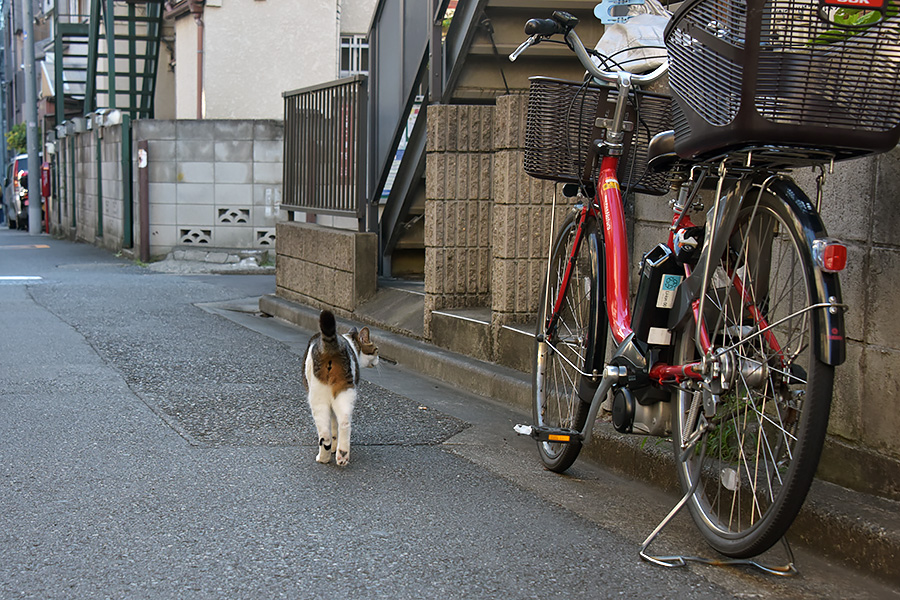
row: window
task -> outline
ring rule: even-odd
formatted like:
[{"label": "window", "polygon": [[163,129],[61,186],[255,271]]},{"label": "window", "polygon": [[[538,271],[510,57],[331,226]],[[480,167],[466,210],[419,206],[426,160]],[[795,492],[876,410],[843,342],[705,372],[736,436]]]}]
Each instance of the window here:
[{"label": "window", "polygon": [[341,35],[341,41],[340,54],[339,77],[347,77],[359,74],[368,74],[368,43],[365,35],[355,34],[351,35]]}]

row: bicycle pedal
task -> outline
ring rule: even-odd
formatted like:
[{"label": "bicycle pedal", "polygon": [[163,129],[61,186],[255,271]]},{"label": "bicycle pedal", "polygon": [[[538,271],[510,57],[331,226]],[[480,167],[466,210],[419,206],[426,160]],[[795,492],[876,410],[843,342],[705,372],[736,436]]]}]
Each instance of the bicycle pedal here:
[{"label": "bicycle pedal", "polygon": [[577,431],[568,429],[542,427],[540,426],[515,425],[514,430],[520,435],[526,435],[534,439],[539,442],[572,443],[584,441],[581,433]]}]

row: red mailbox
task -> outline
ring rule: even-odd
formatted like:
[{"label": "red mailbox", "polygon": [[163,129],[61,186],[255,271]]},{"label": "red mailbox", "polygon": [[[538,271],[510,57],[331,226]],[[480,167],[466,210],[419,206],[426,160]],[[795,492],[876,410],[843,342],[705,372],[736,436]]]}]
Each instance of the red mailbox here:
[{"label": "red mailbox", "polygon": [[41,197],[49,198],[51,194],[51,188],[50,165],[48,162],[44,162],[41,166]]}]

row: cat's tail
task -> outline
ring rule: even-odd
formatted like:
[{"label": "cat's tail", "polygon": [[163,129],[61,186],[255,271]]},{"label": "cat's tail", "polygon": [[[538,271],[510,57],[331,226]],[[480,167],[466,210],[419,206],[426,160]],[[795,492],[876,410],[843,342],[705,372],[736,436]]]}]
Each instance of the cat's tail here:
[{"label": "cat's tail", "polygon": [[323,310],[320,315],[319,324],[323,344],[328,345],[333,345],[337,343],[336,321],[333,313],[327,310]]}]

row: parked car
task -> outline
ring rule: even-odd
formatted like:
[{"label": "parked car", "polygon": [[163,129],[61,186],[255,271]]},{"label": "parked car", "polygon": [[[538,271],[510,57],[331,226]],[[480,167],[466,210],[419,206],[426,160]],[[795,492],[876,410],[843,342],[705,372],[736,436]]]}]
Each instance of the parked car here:
[{"label": "parked car", "polygon": [[9,229],[26,229],[28,225],[28,154],[19,154],[8,164],[3,183],[4,187],[3,198]]}]

